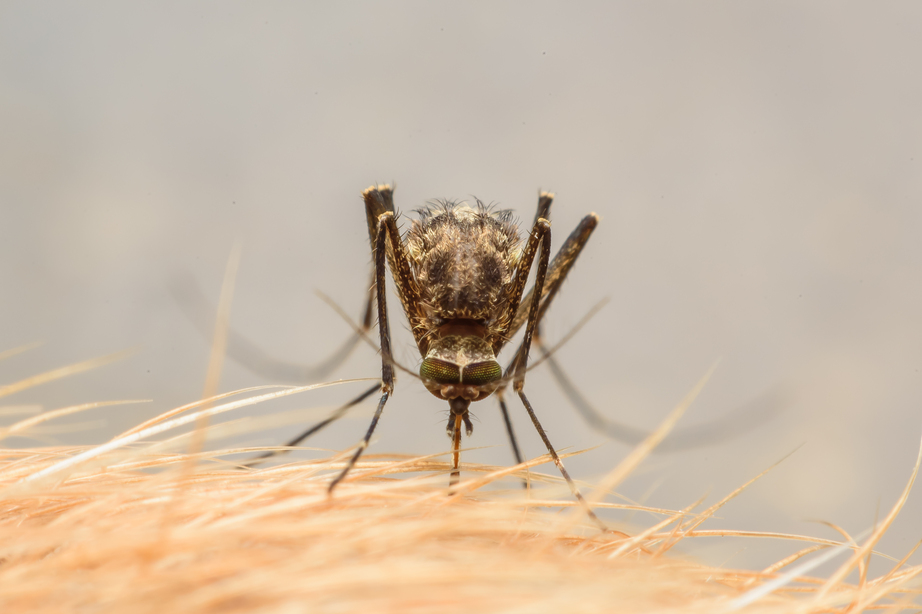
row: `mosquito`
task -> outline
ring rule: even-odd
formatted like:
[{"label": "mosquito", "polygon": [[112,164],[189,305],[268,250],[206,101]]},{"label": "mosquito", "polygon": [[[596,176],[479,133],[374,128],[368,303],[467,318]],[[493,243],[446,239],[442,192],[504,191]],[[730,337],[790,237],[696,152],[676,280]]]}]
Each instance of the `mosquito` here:
[{"label": "mosquito", "polygon": [[[322,380],[343,363],[362,338],[374,345],[367,335],[377,315],[382,363],[382,380],[279,448],[244,462],[248,467],[290,450],[338,419],[350,409],[380,391],[377,408],[369,428],[344,468],[329,485],[329,493],[347,476],[369,444],[385,406],[394,390],[395,378],[386,300],[386,273],[389,268],[422,361],[417,375],[432,394],[449,404],[449,418],[446,430],[452,442],[451,487],[460,480],[460,433],[473,434],[469,405],[492,395],[497,398],[516,463],[524,463],[505,400],[505,392],[510,383],[567,484],[593,520],[603,526],[581,496],[542,427],[524,390],[529,351],[534,343],[548,367],[565,396],[593,428],[614,439],[633,446],[649,436],[647,432],[608,419],[585,399],[542,341],[540,323],[598,223],[598,215],[591,213],[583,218],[550,260],[550,209],[555,195],[541,191],[530,235],[523,243],[510,211],[450,201],[435,201],[422,210],[403,236],[398,229],[391,185],[372,186],[363,192],[369,240],[374,263],[362,320],[354,334],[322,364],[312,367],[277,360],[233,330],[228,331],[227,354],[252,371],[275,380],[306,382]],[[658,451],[674,451],[719,442],[747,430],[775,415],[786,402],[784,390],[772,389],[738,409],[710,422],[676,431],[659,446]],[[187,278],[172,283],[174,295],[192,321],[206,336],[213,327],[209,317],[214,311],[196,283]],[[525,333],[504,372],[496,357],[524,325]],[[524,292],[535,259],[538,263],[532,288]]]},{"label": "mosquito", "polygon": [[[475,205],[440,200],[421,211],[403,237],[397,226],[391,186],[372,186],[362,193],[374,263],[374,280],[364,323],[369,323],[372,294],[375,298],[382,366],[379,402],[367,432],[342,471],[329,485],[330,493],[345,478],[367,448],[386,405],[394,391],[395,379],[388,314],[386,280],[388,267],[422,360],[418,373],[427,390],[450,406],[447,432],[452,442],[451,487],[459,481],[462,428],[469,437],[473,431],[469,405],[498,392],[501,410],[518,463],[522,461],[501,389],[510,381],[560,473],[575,496],[599,525],[603,523],[591,512],[545,432],[524,390],[529,351],[540,321],[597,224],[600,218],[593,212],[583,218],[551,262],[551,227],[548,218],[554,194],[541,192],[532,228],[523,246],[510,210],[496,210],[477,201]],[[505,372],[496,357],[524,325],[525,334]],[[527,295],[525,290],[534,261],[538,260],[534,283]]]}]

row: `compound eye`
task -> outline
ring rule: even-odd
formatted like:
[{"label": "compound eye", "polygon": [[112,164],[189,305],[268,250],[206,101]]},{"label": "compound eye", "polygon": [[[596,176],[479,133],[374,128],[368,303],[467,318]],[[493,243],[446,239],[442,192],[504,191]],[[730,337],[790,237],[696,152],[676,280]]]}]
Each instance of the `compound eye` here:
[{"label": "compound eye", "polygon": [[425,380],[430,380],[440,384],[458,384],[461,380],[461,373],[458,365],[447,361],[435,358],[425,358],[420,367],[420,376]]},{"label": "compound eye", "polygon": [[502,369],[498,362],[494,360],[480,362],[471,364],[464,367],[462,380],[465,385],[472,385],[479,386],[488,384],[502,378]]}]

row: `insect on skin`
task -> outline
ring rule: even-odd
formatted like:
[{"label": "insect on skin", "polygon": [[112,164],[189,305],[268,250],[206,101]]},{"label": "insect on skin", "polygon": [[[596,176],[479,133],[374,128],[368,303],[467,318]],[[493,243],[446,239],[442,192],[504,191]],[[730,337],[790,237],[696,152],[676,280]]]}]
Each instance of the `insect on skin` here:
[{"label": "insect on skin", "polygon": [[[350,409],[380,391],[377,409],[367,432],[343,470],[329,485],[330,493],[344,479],[366,449],[395,384],[386,299],[386,274],[389,269],[422,360],[418,375],[428,390],[450,407],[447,431],[452,441],[451,486],[459,481],[461,426],[469,437],[473,432],[469,406],[492,395],[497,398],[516,463],[523,463],[504,396],[510,382],[567,484],[593,520],[603,526],[579,494],[540,423],[524,389],[530,347],[535,344],[565,396],[593,428],[616,440],[634,446],[648,437],[648,432],[611,421],[590,405],[541,341],[540,323],[599,220],[593,212],[583,218],[550,260],[551,228],[548,219],[554,195],[542,191],[530,233],[523,239],[509,211],[497,210],[479,203],[434,202],[422,210],[402,237],[397,227],[391,186],[372,186],[362,193],[374,267],[360,330],[320,365],[308,366],[277,360],[233,330],[228,330],[227,354],[253,372],[280,381],[308,383],[323,379],[344,362],[378,317],[383,379],[279,448],[242,463],[250,467],[292,449],[344,415]],[[720,442],[774,416],[787,401],[783,390],[772,389],[742,407],[711,422],[675,432],[657,447],[661,451],[672,451]],[[214,310],[196,284],[187,280],[173,286],[174,293],[194,324],[207,336],[215,326],[209,319]],[[496,360],[501,351],[524,325],[525,334],[504,371]],[[533,288],[524,292],[533,264],[537,268]]]},{"label": "insect on skin", "polygon": [[[363,192],[370,241],[374,259],[374,286],[382,362],[381,396],[368,431],[341,473],[330,483],[330,492],[342,481],[367,447],[386,404],[394,390],[395,381],[386,298],[386,272],[389,268],[422,360],[419,374],[428,391],[449,404],[450,413],[447,430],[452,442],[452,486],[459,480],[462,424],[468,437],[473,429],[469,411],[470,405],[496,392],[518,463],[522,461],[501,392],[510,381],[552,458],[574,494],[597,524],[604,526],[584,501],[543,429],[524,390],[528,354],[537,326],[598,222],[597,214],[585,216],[551,262],[551,227],[547,218],[554,194],[541,192],[533,226],[523,245],[510,211],[494,210],[477,201],[474,206],[452,202],[437,202],[422,211],[402,238],[396,223],[391,186],[372,186]],[[526,333],[504,374],[496,356],[524,324]],[[534,286],[525,294],[529,272],[537,260]],[[364,323],[370,325],[371,295]],[[377,387],[359,397],[369,396]]]}]

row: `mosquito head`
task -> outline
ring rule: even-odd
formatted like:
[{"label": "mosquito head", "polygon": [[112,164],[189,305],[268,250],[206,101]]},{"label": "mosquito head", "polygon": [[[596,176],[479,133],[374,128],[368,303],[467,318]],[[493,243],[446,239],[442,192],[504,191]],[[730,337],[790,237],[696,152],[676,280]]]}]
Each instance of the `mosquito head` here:
[{"label": "mosquito head", "polygon": [[481,336],[474,334],[461,335],[452,334],[434,339],[430,344],[428,352],[420,367],[420,375],[425,386],[436,396],[446,400],[463,399],[469,402],[480,400],[490,395],[498,386],[502,378],[502,368],[496,360],[491,345]]}]

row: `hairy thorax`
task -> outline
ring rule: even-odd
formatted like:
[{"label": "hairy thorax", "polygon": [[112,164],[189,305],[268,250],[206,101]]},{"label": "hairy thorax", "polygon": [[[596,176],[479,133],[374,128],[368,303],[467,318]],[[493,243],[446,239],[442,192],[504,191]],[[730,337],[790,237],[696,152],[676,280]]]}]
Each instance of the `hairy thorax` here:
[{"label": "hairy thorax", "polygon": [[478,201],[476,207],[448,202],[438,203],[420,212],[419,220],[415,220],[407,236],[407,246],[414,275],[420,289],[420,297],[431,328],[436,329],[453,320],[479,321],[489,332],[502,323],[493,320],[506,311],[502,308],[509,299],[507,295],[518,258],[519,236],[508,211],[493,211]]}]

